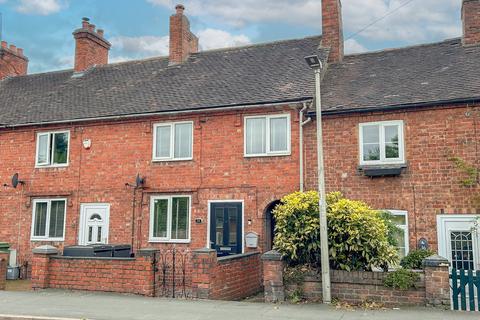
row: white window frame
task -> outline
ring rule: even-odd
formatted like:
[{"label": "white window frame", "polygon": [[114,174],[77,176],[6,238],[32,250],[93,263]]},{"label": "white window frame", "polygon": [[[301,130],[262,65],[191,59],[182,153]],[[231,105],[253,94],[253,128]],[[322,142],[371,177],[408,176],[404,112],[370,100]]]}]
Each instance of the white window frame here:
[{"label": "white window frame", "polygon": [[[195,128],[194,127],[194,121],[181,121],[179,122],[174,122],[158,123],[154,124],[153,129],[153,152],[152,157],[153,161],[159,162],[164,161],[188,161],[193,160],[194,133]],[[191,124],[192,128],[191,147],[190,145],[191,151],[191,157],[181,158],[175,158],[174,152],[175,150],[175,125],[179,124]],[[156,153],[157,141],[157,127],[170,127],[170,157],[156,157],[157,151]]]},{"label": "white window frame", "polygon": [[[404,137],[404,120],[396,120],[394,121],[389,121],[375,122],[363,123],[359,124],[359,143],[360,165],[373,165],[396,164],[405,164],[405,157],[404,148],[405,144]],[[364,161],[363,128],[369,126],[379,126],[380,128],[379,142],[380,148],[380,160],[376,160]],[[399,158],[393,159],[387,159],[385,153],[385,126],[392,126],[395,125],[399,127]]]},{"label": "white window frame", "polygon": [[[42,168],[63,167],[69,167],[69,156],[71,147],[70,138],[70,130],[63,130],[61,131],[55,131],[37,132],[36,137],[36,143],[35,164],[36,168]],[[66,133],[68,137],[67,163],[63,164],[56,164],[52,163],[53,156],[54,150],[53,145],[50,149],[52,138],[55,134],[61,134]],[[48,156],[48,163],[39,163],[38,160],[39,153],[40,137],[48,134],[48,147],[49,151]]]},{"label": "white window frame", "polygon": [[395,224],[399,229],[403,230],[405,237],[405,241],[404,245],[405,249],[405,255],[409,255],[408,254],[410,250],[409,245],[409,226],[408,215],[408,211],[400,210],[390,210],[388,209],[383,211],[389,212],[392,216],[404,216],[405,218],[405,225],[402,226]]},{"label": "white window frame", "polygon": [[[164,194],[160,196],[151,196],[150,201],[150,212],[149,235],[149,242],[154,243],[191,243],[191,227],[192,223],[191,218],[192,199],[191,195],[171,195],[165,196]],[[188,239],[172,239],[171,236],[172,206],[173,202],[173,198],[189,198],[188,223]],[[154,237],[154,210],[156,200],[168,200],[167,211],[167,237],[164,238],[160,237]]]},{"label": "white window frame", "polygon": [[[67,198],[49,198],[47,199],[37,199],[33,200],[32,218],[31,233],[31,241],[46,241],[63,242],[65,239],[66,224],[67,210]],[[52,201],[64,201],[65,205],[64,214],[63,235],[62,237],[54,238],[49,237],[50,220],[51,210],[51,205]],[[34,236],[35,222],[35,218],[36,204],[38,203],[47,203],[46,225],[45,232],[45,236]]]},{"label": "white window frame", "polygon": [[[286,156],[291,155],[291,116],[289,112],[284,114],[265,115],[245,116],[244,119],[244,157],[259,157],[282,156]],[[247,121],[250,119],[266,119],[266,152],[257,154],[247,154]],[[279,151],[275,152],[270,150],[270,120],[277,118],[287,118],[287,151]]]}]

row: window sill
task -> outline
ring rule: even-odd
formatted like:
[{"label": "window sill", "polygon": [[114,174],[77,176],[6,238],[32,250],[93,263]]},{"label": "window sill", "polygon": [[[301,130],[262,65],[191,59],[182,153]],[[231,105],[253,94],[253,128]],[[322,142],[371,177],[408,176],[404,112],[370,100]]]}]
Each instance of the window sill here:
[{"label": "window sill", "polygon": [[66,168],[70,166],[67,164],[63,165],[50,165],[40,166],[36,165],[35,168],[36,169],[51,169],[62,168]]},{"label": "window sill", "polygon": [[277,157],[284,157],[291,156],[291,152],[286,152],[288,153],[282,153],[264,154],[258,154],[250,155],[244,154],[244,158],[260,158]]},{"label": "window sill", "polygon": [[31,238],[30,241],[33,242],[63,242],[66,240],[63,238]]},{"label": "window sill", "polygon": [[160,163],[177,162],[188,162],[193,161],[193,158],[186,158],[182,159],[152,159],[152,163]]},{"label": "window sill", "polygon": [[396,176],[400,176],[405,170],[408,166],[404,163],[398,164],[389,164],[367,165],[360,165],[357,170],[364,175],[372,178],[377,177]]},{"label": "window sill", "polygon": [[190,244],[191,242],[191,240],[167,240],[153,239],[149,239],[149,243],[157,243],[174,244]]}]

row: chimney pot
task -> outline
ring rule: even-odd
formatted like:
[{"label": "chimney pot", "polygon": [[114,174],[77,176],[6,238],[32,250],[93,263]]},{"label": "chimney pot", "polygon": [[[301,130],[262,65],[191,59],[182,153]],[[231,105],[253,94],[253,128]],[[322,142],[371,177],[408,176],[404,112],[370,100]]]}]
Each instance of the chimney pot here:
[{"label": "chimney pot", "polygon": [[21,56],[23,56],[24,52],[23,54],[23,49],[21,48],[17,48],[17,54]]},{"label": "chimney pot", "polygon": [[100,37],[104,37],[104,30],[103,29],[99,29],[98,28],[97,33]]},{"label": "chimney pot", "polygon": [[180,4],[179,4],[174,8],[176,9],[176,13],[180,15],[184,13],[185,7],[184,5]]},{"label": "chimney pot", "polygon": [[16,46],[12,44],[10,44],[9,48],[12,52],[16,53],[17,51]]},{"label": "chimney pot", "polygon": [[96,26],[93,24],[89,24],[88,29],[89,31],[94,32],[95,32],[95,30]]},{"label": "chimney pot", "polygon": [[5,41],[1,41],[1,47],[6,49],[8,47],[8,43]]},{"label": "chimney pot", "polygon": [[89,21],[90,19],[85,17],[83,18],[82,19],[82,28],[84,29],[88,29],[89,25]]}]

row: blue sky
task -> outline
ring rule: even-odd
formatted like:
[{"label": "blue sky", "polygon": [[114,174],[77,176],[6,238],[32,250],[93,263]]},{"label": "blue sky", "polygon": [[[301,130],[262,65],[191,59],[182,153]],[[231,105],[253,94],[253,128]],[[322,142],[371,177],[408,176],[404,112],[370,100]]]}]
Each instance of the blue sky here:
[{"label": "blue sky", "polygon": [[[113,44],[110,56],[111,62],[165,55],[168,51],[168,19],[178,1],[166,0],[0,0],[0,11],[3,15],[3,39],[24,49],[30,60],[29,73],[35,73],[69,68],[73,66],[74,44],[72,32],[81,25],[81,17],[89,17],[92,23],[105,30],[106,36]],[[321,34],[321,0],[183,0],[193,31],[200,37],[200,44],[203,50]],[[460,9],[462,0],[343,0],[343,14],[347,53],[355,53],[443,40],[461,35]],[[352,38],[348,36],[388,14],[388,16]]]}]

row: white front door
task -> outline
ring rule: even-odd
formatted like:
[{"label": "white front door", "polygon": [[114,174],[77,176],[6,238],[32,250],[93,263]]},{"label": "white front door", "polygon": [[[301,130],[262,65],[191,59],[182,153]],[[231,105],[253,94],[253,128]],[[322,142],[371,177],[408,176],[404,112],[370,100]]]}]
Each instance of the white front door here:
[{"label": "white front door", "polygon": [[81,207],[80,226],[79,239],[79,245],[100,244],[107,244],[108,242],[109,225],[110,205],[108,204],[82,204]]},{"label": "white front door", "polygon": [[480,270],[480,231],[476,222],[476,216],[472,215],[442,215],[437,217],[439,252],[441,256],[448,258],[453,268],[469,270]]}]

